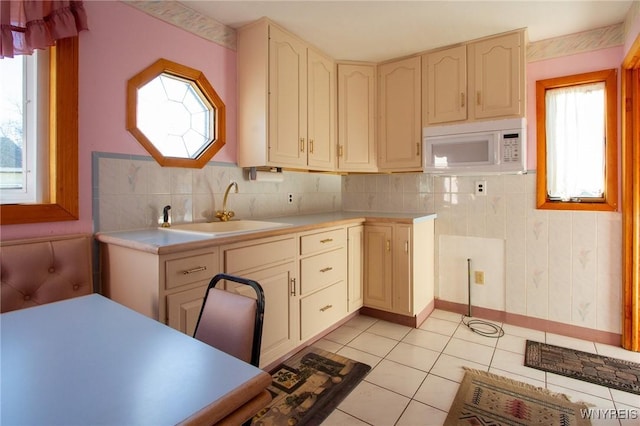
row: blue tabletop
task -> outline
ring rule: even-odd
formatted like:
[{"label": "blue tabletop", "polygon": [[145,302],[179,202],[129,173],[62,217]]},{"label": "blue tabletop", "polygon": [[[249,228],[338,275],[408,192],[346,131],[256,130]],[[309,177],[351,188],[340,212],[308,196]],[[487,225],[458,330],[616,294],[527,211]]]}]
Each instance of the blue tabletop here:
[{"label": "blue tabletop", "polygon": [[7,313],[0,315],[0,361],[1,365],[0,424],[5,425],[157,425],[178,423],[204,407],[221,400],[231,391],[242,386],[265,372],[99,295],[96,294]]}]

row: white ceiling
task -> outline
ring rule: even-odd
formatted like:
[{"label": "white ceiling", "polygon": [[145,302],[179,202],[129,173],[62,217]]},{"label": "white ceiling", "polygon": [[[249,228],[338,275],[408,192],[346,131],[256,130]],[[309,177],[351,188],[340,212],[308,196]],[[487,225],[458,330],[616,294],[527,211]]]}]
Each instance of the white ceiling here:
[{"label": "white ceiling", "polygon": [[261,17],[266,16],[336,59],[370,61],[376,62],[520,28],[527,27],[530,42],[536,41],[620,23],[624,21],[625,16],[631,5],[632,0],[610,0],[590,1],[574,0],[546,1],[540,0],[516,1],[423,1],[380,1],[364,0],[346,1],[300,0],[278,1],[200,1],[179,1],[183,4],[232,28],[238,28]]}]

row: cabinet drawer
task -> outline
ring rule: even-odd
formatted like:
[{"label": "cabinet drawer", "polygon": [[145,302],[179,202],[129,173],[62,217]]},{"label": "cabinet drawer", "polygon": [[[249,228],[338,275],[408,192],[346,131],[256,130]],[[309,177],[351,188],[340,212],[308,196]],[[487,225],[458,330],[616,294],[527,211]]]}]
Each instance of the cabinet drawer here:
[{"label": "cabinet drawer", "polygon": [[345,281],[342,281],[302,299],[300,303],[301,321],[301,339],[304,340],[328,328],[346,315],[347,293]]},{"label": "cabinet drawer", "polygon": [[230,273],[235,273],[288,260],[295,257],[295,238],[289,238],[281,240],[252,245],[233,249],[229,249],[225,251],[225,272]]},{"label": "cabinet drawer", "polygon": [[300,262],[300,273],[301,293],[304,295],[338,281],[345,280],[346,268],[346,256],[344,247],[340,249],[301,259]]},{"label": "cabinet drawer", "polygon": [[206,254],[194,255],[177,259],[167,260],[165,264],[166,272],[165,288],[169,289],[203,280],[210,280],[218,271],[217,252],[204,253]]},{"label": "cabinet drawer", "polygon": [[337,229],[333,230],[325,231],[317,233],[305,235],[300,238],[300,254],[304,255],[320,251],[344,246],[346,242],[346,233],[345,229]]}]

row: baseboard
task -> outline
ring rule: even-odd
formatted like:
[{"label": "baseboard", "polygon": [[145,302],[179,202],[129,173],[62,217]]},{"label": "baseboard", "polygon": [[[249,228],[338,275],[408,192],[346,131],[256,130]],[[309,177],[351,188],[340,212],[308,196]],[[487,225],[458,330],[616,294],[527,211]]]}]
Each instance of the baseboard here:
[{"label": "baseboard", "polygon": [[[585,340],[616,346],[621,346],[621,335],[615,333],[567,324],[554,321],[531,317],[523,315],[510,313],[487,308],[471,306],[471,311],[473,316],[489,320],[542,331]],[[469,310],[468,305],[464,304],[436,299],[434,308],[466,315],[467,315]]]},{"label": "baseboard", "polygon": [[434,300],[432,301],[420,312],[413,316],[399,314],[365,306],[360,309],[360,314],[387,321],[411,327],[416,328],[425,321],[435,308]]}]

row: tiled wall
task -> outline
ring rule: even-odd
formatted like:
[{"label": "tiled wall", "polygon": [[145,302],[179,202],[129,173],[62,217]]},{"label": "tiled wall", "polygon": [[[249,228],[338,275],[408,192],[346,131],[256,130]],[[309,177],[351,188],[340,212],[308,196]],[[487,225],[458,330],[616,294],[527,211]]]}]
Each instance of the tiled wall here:
[{"label": "tiled wall", "polygon": [[[235,211],[236,217],[247,219],[341,210],[341,175],[283,172],[283,182],[262,182],[250,181],[245,171],[229,163],[210,163],[202,169],[172,168],[162,168],[150,157],[100,153],[93,153],[93,211],[95,231],[112,231],[156,227],[165,205],[171,205],[171,218],[174,223],[198,221],[204,221],[222,208],[224,191],[232,180],[238,183],[239,193],[229,193],[227,209]],[[289,193],[293,194],[293,203],[289,204],[286,197]]]},{"label": "tiled wall", "polygon": [[[172,205],[172,219],[175,223],[205,220],[205,216],[222,207],[223,193],[231,180],[238,181],[239,193],[229,194],[228,207],[242,218],[259,218],[339,210],[436,213],[436,294],[454,299],[467,292],[464,272],[441,269],[437,265],[451,265],[452,256],[477,252],[477,247],[504,247],[504,265],[496,266],[494,256],[482,266],[487,280],[485,291],[496,289],[494,280],[499,280],[500,304],[507,312],[620,334],[621,296],[621,217],[620,213],[553,211],[535,210],[535,174],[474,177],[438,177],[420,173],[355,175],[342,176],[327,174],[285,172],[281,183],[249,181],[242,169],[227,163],[212,163],[201,169],[161,168],[149,157],[93,153],[93,212],[95,231],[113,231],[157,226],[164,205]],[[459,250],[441,251],[440,236],[459,236]],[[475,305],[496,309],[495,302],[488,293],[473,299]],[[487,195],[474,195],[475,180],[486,180]],[[287,193],[295,195],[293,204],[287,204]],[[504,267],[503,275],[492,269]],[[496,246],[496,239],[504,242]]]},{"label": "tiled wall", "polygon": [[[418,173],[391,175],[350,175],[343,178],[343,206],[345,210],[437,212],[436,239],[443,235],[449,235],[504,240],[505,254],[505,304],[507,312],[620,334],[621,297],[621,214],[600,212],[543,211],[535,209],[535,174],[474,177],[437,177]],[[436,274],[436,294],[448,286],[465,286],[457,293],[466,292],[467,283],[455,278],[456,274],[438,270]],[[474,195],[474,182],[481,179],[487,181],[487,195],[479,196]],[[446,264],[447,260],[436,243],[437,264]]]}]

